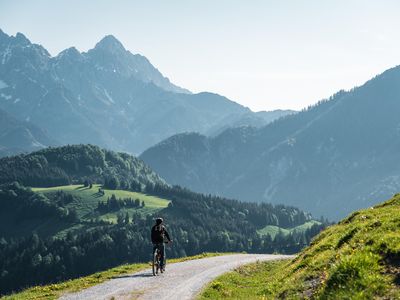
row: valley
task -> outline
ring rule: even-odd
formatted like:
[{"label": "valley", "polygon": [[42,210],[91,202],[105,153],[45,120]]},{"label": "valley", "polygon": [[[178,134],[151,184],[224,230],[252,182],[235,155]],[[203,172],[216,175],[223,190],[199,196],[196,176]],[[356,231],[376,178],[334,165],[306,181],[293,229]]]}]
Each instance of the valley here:
[{"label": "valley", "polygon": [[[315,235],[329,224],[324,221],[317,221],[309,214],[294,207],[279,205],[248,203],[216,196],[196,193],[182,187],[169,185],[139,159],[124,153],[118,153],[90,145],[73,145],[44,149],[36,152],[0,159],[0,268],[4,270],[0,279],[0,291],[2,295],[23,290],[33,285],[57,283],[87,275],[126,263],[145,262],[149,259],[150,229],[156,217],[162,216],[174,242],[174,247],[168,250],[170,257],[192,256],[204,252],[247,252],[251,253],[268,252],[294,253],[306,246]],[[269,225],[289,234],[275,234],[265,232]],[[264,228],[262,236],[257,231]]]},{"label": "valley", "polygon": [[0,1],[0,300],[121,300],[134,299],[201,300],[237,299],[250,300],[400,300],[400,41],[398,37],[400,2],[391,0],[371,1],[183,1],[91,1],[42,0],[38,1]]}]

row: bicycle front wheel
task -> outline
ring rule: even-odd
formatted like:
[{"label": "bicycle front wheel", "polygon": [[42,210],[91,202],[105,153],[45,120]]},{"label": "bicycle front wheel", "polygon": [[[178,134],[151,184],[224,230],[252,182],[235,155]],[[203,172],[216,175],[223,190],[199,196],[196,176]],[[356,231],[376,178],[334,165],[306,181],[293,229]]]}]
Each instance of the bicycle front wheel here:
[{"label": "bicycle front wheel", "polygon": [[158,271],[158,249],[157,249],[153,252],[152,267],[153,276],[156,276]]}]

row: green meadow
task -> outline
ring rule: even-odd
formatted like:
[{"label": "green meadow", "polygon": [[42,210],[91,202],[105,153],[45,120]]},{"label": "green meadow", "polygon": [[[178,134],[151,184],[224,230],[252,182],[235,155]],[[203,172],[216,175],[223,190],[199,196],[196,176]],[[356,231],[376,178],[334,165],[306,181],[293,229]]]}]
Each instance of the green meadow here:
[{"label": "green meadow", "polygon": [[291,228],[282,228],[278,226],[268,225],[261,229],[257,230],[257,233],[262,236],[269,235],[273,238],[279,233],[285,235],[285,236],[291,233],[296,232],[303,232],[310,228],[315,224],[319,224],[321,223],[315,220],[311,220],[311,221],[305,223],[301,225]]},{"label": "green meadow", "polygon": [[61,186],[46,188],[32,188],[33,192],[38,192],[46,194],[61,191],[71,194],[76,197],[77,201],[75,201],[69,206],[75,208],[80,219],[89,219],[95,217],[94,211],[97,208],[98,202],[105,202],[114,194],[116,198],[126,198],[139,199],[141,203],[144,202],[145,206],[140,208],[135,208],[123,209],[117,212],[109,213],[100,216],[101,219],[113,222],[116,222],[117,218],[117,213],[122,212],[129,212],[130,213],[134,211],[144,214],[150,214],[167,207],[170,201],[154,196],[152,196],[141,193],[123,190],[113,190],[103,189],[104,195],[98,191],[102,186],[98,184],[94,184],[91,188],[80,185],[73,185]]}]

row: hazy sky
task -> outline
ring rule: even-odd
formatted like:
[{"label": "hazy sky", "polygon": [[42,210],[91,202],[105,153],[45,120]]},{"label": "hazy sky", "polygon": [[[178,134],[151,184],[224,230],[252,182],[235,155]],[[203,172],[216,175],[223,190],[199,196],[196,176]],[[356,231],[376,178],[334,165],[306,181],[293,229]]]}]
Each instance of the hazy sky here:
[{"label": "hazy sky", "polygon": [[0,28],[8,34],[23,33],[33,42],[41,44],[53,55],[70,46],[75,46],[83,52],[91,48],[105,35],[113,33],[131,52],[143,54],[166,76],[173,82],[194,92],[207,91],[216,92],[255,110],[269,110],[279,108],[299,109],[329,96],[340,89],[348,89],[362,83],[386,69],[400,64],[400,1],[394,0],[278,0],[272,1],[241,0],[197,0],[124,1],[80,0],[0,0]]}]

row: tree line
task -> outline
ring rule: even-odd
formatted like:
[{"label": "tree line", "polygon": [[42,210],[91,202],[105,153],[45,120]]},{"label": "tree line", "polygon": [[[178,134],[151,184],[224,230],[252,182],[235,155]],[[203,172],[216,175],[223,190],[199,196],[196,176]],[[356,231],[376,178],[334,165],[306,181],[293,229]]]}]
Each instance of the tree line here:
[{"label": "tree line", "polygon": [[125,198],[117,198],[113,193],[110,198],[109,196],[106,201],[99,201],[97,206],[97,210],[102,213],[104,213],[118,211],[123,208],[141,208],[145,207],[145,205],[144,201],[140,201],[139,199],[133,199],[129,197]]}]

